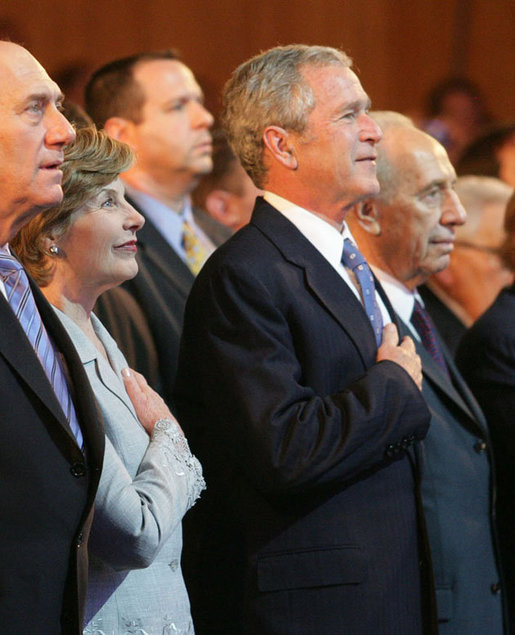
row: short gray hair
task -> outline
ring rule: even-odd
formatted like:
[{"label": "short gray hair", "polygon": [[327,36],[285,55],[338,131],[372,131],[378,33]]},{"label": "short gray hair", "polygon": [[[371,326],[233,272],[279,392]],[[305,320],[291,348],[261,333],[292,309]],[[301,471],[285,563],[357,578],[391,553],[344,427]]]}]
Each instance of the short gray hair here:
[{"label": "short gray hair", "polygon": [[288,130],[301,134],[306,128],[308,116],[315,106],[312,89],[302,76],[301,69],[305,67],[323,67],[333,65],[339,65],[350,69],[352,60],[341,50],[324,46],[291,45],[272,48],[254,57],[242,64],[236,69],[224,88],[224,108],[221,119],[229,141],[244,168],[258,187],[263,187],[266,176],[266,168],[263,161],[263,132],[267,126],[276,125]]}]

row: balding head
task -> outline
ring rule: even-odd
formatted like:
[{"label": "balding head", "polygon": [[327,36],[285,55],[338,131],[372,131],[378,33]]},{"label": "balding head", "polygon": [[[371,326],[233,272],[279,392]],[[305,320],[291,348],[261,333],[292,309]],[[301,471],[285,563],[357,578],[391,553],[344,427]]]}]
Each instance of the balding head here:
[{"label": "balding head", "polygon": [[58,110],[62,97],[59,89],[36,59],[25,48],[10,42],[0,40],[0,246],[9,240],[23,224],[40,211],[61,201],[62,197],[60,165],[63,159],[63,147],[74,139],[75,134],[71,126]]},{"label": "balding head", "polygon": [[409,119],[391,117],[387,125],[379,117],[375,120],[383,128],[383,139],[378,145],[377,172],[381,190],[377,196],[356,207],[348,218],[349,224],[368,260],[391,275],[409,288],[414,288],[432,274],[446,267],[453,247],[456,226],[464,223],[465,213],[454,191],[455,173],[445,150],[435,139],[413,126]]}]

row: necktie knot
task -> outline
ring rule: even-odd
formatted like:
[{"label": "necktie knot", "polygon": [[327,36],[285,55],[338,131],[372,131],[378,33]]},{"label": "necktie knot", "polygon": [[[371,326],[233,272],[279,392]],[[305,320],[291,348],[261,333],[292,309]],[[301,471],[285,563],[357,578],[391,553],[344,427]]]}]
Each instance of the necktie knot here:
[{"label": "necktie knot", "polygon": [[363,256],[359,250],[356,245],[354,245],[350,239],[346,238],[344,241],[344,246],[342,256],[342,261],[344,265],[354,271],[357,268],[363,269],[366,264],[367,264]]}]

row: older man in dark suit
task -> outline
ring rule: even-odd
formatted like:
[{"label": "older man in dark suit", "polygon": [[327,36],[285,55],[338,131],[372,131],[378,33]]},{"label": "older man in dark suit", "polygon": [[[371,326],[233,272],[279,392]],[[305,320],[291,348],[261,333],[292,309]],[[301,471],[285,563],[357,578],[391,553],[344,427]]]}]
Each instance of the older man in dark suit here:
[{"label": "older man in dark suit", "polygon": [[344,52],[324,47],[293,46],[273,48],[239,67],[225,93],[225,124],[231,144],[256,185],[265,190],[264,199],[258,199],[251,222],[212,255],[194,284],[187,306],[176,388],[180,417],[205,465],[209,496],[198,512],[195,524],[186,528],[194,618],[199,633],[330,635],[337,633],[422,633],[424,626],[420,560],[425,561],[417,531],[416,444],[426,434],[429,415],[420,391],[420,364],[410,337],[398,343],[396,327],[389,323],[388,312],[344,222],[347,209],[358,200],[378,191],[374,149],[382,134],[368,115],[369,101]]},{"label": "older man in dark suit", "polygon": [[[138,275],[122,286],[140,306],[154,337],[158,356],[158,383],[151,383],[171,403],[185,303],[195,277],[208,255],[230,235],[230,231],[205,213],[192,207],[189,195],[201,177],[212,169],[212,146],[210,130],[214,117],[203,107],[203,94],[190,69],[171,51],[143,53],[111,62],[95,72],[86,89],[86,103],[88,112],[99,127],[103,127],[109,135],[127,143],[134,149],[137,159],[132,168],[122,175],[128,197],[132,205],[146,217],[145,225],[138,234]],[[131,312],[124,301],[120,302],[120,290],[112,290],[99,299],[99,312],[131,365],[148,376],[149,362],[147,350],[143,345],[137,346],[127,336],[125,325]]]},{"label": "older man in dark suit", "polygon": [[21,226],[41,210],[59,203],[62,197],[60,164],[63,160],[63,147],[74,139],[74,130],[59,111],[62,94],[40,65],[24,48],[9,42],[0,42],[0,319],[3,333],[0,344],[0,631],[7,634],[35,633],[45,635],[82,633],[82,618],[87,576],[87,540],[91,522],[93,501],[101,470],[104,436],[87,378],[74,348],[51,308],[10,251],[7,243]]},{"label": "older man in dark suit", "polygon": [[381,191],[379,195],[360,202],[348,216],[348,223],[363,253],[373,268],[401,321],[401,332],[412,334],[422,361],[423,375],[423,394],[430,408],[432,416],[429,432],[422,445],[425,461],[422,482],[422,496],[434,569],[440,634],[453,635],[503,634],[503,605],[497,554],[497,540],[494,520],[490,446],[484,416],[455,366],[426,312],[416,287],[448,264],[455,237],[455,228],[465,222],[465,212],[454,189],[456,175],[445,150],[436,140],[414,127],[410,120],[397,113],[379,113],[373,115],[384,135],[378,149],[377,170]]}]

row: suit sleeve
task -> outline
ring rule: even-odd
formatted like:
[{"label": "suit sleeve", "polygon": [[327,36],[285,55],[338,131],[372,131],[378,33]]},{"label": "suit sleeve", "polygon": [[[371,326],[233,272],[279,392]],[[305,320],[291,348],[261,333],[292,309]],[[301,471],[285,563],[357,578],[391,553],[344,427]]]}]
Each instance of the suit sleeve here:
[{"label": "suit sleeve", "polygon": [[[334,344],[342,350],[341,377],[334,380],[337,389],[326,394],[314,389],[306,377],[307,361],[302,359],[302,338],[307,337],[297,322],[295,308],[285,309],[281,299],[284,289],[272,289],[258,276],[226,265],[222,269],[198,278],[188,301],[176,389],[180,419],[190,438],[204,448],[203,461],[212,451],[212,447],[221,446],[259,490],[266,494],[279,495],[351,481],[391,461],[388,450],[397,458],[405,456],[404,449],[426,435],[429,413],[419,390],[406,372],[394,362],[382,362],[367,368],[355,359],[349,362],[349,372],[345,372],[347,353],[358,357],[353,345],[343,342],[347,336],[340,328],[342,341]],[[307,332],[316,332],[316,324],[311,324]],[[335,372],[329,364],[326,372]],[[322,356],[330,351],[320,350]]]},{"label": "suit sleeve", "polygon": [[115,569],[145,568],[151,564],[162,545],[179,525],[185,513],[195,502],[204,486],[201,465],[190,452],[187,442],[174,422],[155,427],[151,441],[133,480],[111,442],[106,438],[104,466],[97,495],[93,531],[90,543],[90,550]]}]

